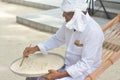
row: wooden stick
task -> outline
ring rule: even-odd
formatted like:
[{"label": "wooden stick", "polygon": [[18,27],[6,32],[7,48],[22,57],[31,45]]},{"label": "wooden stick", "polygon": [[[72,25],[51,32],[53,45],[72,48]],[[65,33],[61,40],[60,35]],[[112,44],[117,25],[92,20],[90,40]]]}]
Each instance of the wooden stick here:
[{"label": "wooden stick", "polygon": [[[19,66],[20,67],[21,67],[25,59],[25,57],[23,57],[21,62]],[[29,47],[30,48],[31,47],[31,43]]]}]

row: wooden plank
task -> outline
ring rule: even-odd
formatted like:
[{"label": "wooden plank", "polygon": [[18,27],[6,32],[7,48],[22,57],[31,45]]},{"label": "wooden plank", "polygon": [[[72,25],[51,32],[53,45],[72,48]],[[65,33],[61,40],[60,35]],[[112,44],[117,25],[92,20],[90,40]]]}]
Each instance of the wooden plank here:
[{"label": "wooden plank", "polygon": [[113,64],[109,61],[106,61],[106,62],[102,64],[99,68],[89,75],[85,80],[96,80],[97,76],[101,74],[103,72],[110,66]]},{"label": "wooden plank", "polygon": [[105,32],[108,28],[112,27],[115,23],[120,22],[120,14],[117,16],[109,22],[102,28],[103,32]]},{"label": "wooden plank", "polygon": [[108,60],[104,62],[101,66],[92,73],[89,75],[88,76],[85,80],[96,80],[97,76],[99,76],[101,74],[108,68],[112,65],[114,64],[112,63],[115,63],[120,57],[120,50],[119,52],[112,55],[111,56]]}]

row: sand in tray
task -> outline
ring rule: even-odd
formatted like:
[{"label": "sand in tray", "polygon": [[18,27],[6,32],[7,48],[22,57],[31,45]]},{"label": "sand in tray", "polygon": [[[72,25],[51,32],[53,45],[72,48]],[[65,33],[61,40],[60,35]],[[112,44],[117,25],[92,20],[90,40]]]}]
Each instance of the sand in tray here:
[{"label": "sand in tray", "polygon": [[59,69],[63,66],[64,62],[64,60],[61,56],[55,55],[40,55],[42,54],[38,55],[30,56],[29,58],[25,58],[25,59],[21,67],[19,66],[22,59],[18,60],[14,63],[12,64],[11,68],[14,72],[28,74],[35,74],[44,73],[48,73],[48,70],[51,69],[55,69],[55,70]]}]

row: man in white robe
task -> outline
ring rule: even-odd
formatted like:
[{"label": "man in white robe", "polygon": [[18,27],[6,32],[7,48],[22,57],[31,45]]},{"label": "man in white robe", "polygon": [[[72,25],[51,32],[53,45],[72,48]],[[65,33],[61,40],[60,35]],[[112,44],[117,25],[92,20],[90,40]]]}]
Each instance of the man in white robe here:
[{"label": "man in white robe", "polygon": [[66,20],[60,29],[49,39],[41,43],[34,47],[27,47],[24,51],[24,57],[30,56],[28,55],[36,52],[37,51],[41,51],[41,53],[46,54],[47,54],[47,51],[60,46],[64,44],[66,44],[65,61],[65,66],[59,70],[58,71],[54,70],[49,70],[49,74],[42,76],[44,78],[26,78],[26,80],[85,80],[86,76],[95,70],[101,63],[102,50],[102,46],[104,39],[104,35],[102,31],[100,26],[92,19],[86,11],[88,6],[88,5],[85,0],[63,0],[63,2],[61,8],[63,11],[63,18],[64,16]]}]

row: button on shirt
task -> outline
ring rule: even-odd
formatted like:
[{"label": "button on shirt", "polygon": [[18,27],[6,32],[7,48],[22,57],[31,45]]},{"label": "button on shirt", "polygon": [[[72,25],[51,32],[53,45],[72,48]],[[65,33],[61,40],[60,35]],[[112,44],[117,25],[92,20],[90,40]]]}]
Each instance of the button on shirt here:
[{"label": "button on shirt", "polygon": [[[55,79],[58,80],[84,80],[85,77],[92,72],[99,66],[101,62],[102,50],[102,46],[104,39],[104,35],[102,31],[100,26],[88,15],[86,15],[87,17],[87,19],[84,19],[86,24],[86,26],[85,30],[81,32],[78,31],[74,31],[73,29],[70,29],[66,28],[65,23],[63,25],[51,38],[47,40],[42,43],[38,44],[38,46],[43,54],[47,54],[47,51],[60,46],[64,44],[66,44],[65,62],[65,69],[68,73],[70,75],[69,77],[65,77],[60,79]],[[81,45],[82,43],[82,46],[77,46],[75,43],[76,39]]]}]

